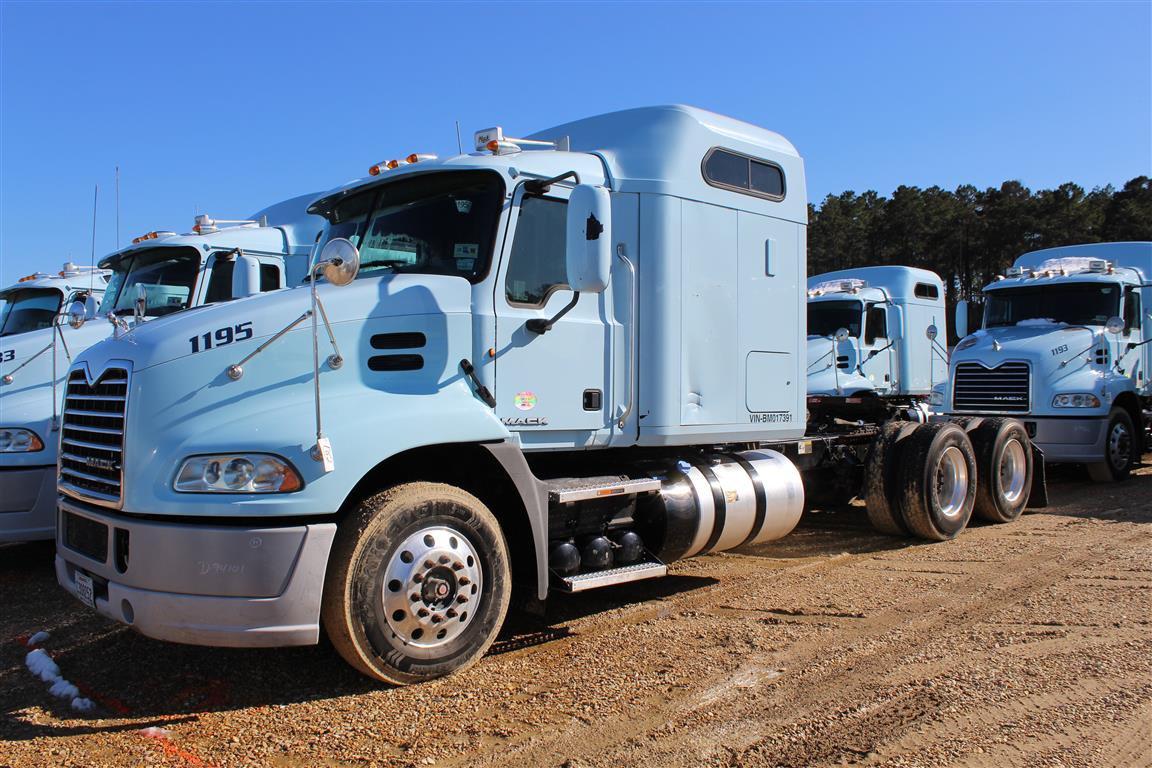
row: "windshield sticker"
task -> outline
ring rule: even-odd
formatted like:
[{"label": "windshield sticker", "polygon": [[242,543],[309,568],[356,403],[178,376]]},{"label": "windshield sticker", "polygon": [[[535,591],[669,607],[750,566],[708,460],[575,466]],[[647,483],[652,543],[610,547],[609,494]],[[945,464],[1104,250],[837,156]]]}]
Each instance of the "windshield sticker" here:
[{"label": "windshield sticker", "polygon": [[523,411],[531,410],[537,405],[537,397],[532,391],[521,391],[516,394],[514,398],[514,403],[516,408]]},{"label": "windshield sticker", "polygon": [[473,243],[458,243],[454,245],[454,257],[458,270],[469,271],[473,270],[479,253],[479,244]]}]

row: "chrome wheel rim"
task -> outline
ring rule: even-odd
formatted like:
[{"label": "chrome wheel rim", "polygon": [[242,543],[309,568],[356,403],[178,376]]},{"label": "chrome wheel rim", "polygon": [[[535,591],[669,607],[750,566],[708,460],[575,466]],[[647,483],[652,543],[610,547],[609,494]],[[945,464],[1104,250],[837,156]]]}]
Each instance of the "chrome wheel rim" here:
[{"label": "chrome wheel rim", "polygon": [[1011,439],[1006,443],[1000,459],[999,470],[1000,489],[1003,498],[1010,504],[1015,504],[1022,496],[1025,484],[1027,463],[1024,448],[1017,439]]},{"label": "chrome wheel rim", "polygon": [[1116,422],[1109,431],[1108,443],[1109,458],[1113,467],[1117,470],[1122,470],[1127,466],[1131,449],[1131,436],[1125,424],[1121,422]]},{"label": "chrome wheel rim", "polygon": [[955,446],[948,446],[941,455],[936,471],[935,485],[941,512],[946,518],[953,519],[961,514],[967,497],[968,489],[968,469],[963,452]]},{"label": "chrome wheel rim", "polygon": [[381,593],[382,607],[393,638],[403,644],[407,655],[420,658],[433,658],[439,655],[444,647],[460,636],[473,620],[483,587],[480,560],[472,543],[458,531],[445,527],[428,527],[411,534],[394,549],[386,567]]}]

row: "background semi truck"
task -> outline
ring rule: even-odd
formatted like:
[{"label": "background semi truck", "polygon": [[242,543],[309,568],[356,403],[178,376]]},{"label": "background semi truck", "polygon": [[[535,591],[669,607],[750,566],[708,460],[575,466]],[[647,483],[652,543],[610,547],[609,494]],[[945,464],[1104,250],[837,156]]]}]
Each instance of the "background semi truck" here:
[{"label": "background semi truck", "polygon": [[[1125,478],[1146,447],[1152,401],[1152,314],[1152,242],[1119,242],[1078,245],[1041,250],[1021,255],[1003,277],[984,288],[984,326],[961,340],[954,349],[945,411],[958,416],[995,415],[1020,418],[1049,463],[1085,463],[1093,479],[1103,481]],[[960,335],[966,332],[962,304],[957,324]]]},{"label": "background semi truck", "polygon": [[70,371],[62,434],[85,445],[61,463],[56,572],[61,585],[97,611],[157,638],[208,645],[268,646],[316,643],[322,626],[348,663],[376,679],[407,684],[451,673],[479,659],[500,628],[516,583],[527,601],[666,574],[669,561],[783,537],[795,526],[805,501],[801,473],[867,461],[878,476],[870,493],[916,535],[940,540],[964,527],[975,504],[977,458],[967,433],[955,425],[903,421],[847,419],[832,402],[806,436],[805,261],[807,207],[803,161],[787,139],[758,127],[686,106],[631,109],[578,121],[516,140],[493,128],[476,133],[476,152],[442,160],[420,153],[374,165],[370,176],[327,193],[309,208],[327,220],[309,286],[207,307],[87,349]]},{"label": "background semi truck", "polygon": [[928,270],[902,266],[876,266],[827,273],[808,278],[807,327],[808,350],[807,389],[809,395],[873,395],[899,407],[927,413],[926,404],[934,388],[948,379],[947,351],[936,338],[945,328],[944,286],[939,276]]},{"label": "background semi truck", "polygon": [[[300,283],[307,268],[307,258],[323,221],[304,210],[312,195],[278,203],[253,215],[250,220],[225,222],[199,215],[191,233],[151,232],[135,239],[132,244],[100,260],[97,283],[108,285],[98,308],[94,299],[85,301],[90,278],[79,273],[63,280],[45,278],[23,284],[37,286],[46,281],[72,282],[73,289],[34,315],[43,330],[0,341],[0,542],[52,539],[56,515],[56,479],[58,454],[68,458],[90,441],[78,435],[66,435],[60,452],[61,393],[69,366],[78,353],[113,334],[132,334],[137,322],[168,316],[189,308]],[[77,479],[92,475],[90,466],[70,463],[67,468]],[[31,316],[22,304],[15,304],[9,317],[16,321]],[[17,298],[27,289],[18,288]]]},{"label": "background semi truck", "polygon": [[[79,266],[67,261],[57,274],[37,272],[26,276],[0,292],[0,350],[9,349],[13,336],[49,329],[62,312],[76,300],[86,303],[90,296],[97,304],[102,296],[110,274],[108,270]],[[0,353],[0,362],[7,362],[8,353]]]}]

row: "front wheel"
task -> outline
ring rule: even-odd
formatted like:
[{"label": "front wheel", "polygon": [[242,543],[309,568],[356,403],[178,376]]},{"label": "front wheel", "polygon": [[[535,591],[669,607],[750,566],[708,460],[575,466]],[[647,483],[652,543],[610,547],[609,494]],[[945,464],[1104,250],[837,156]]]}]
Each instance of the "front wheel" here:
[{"label": "front wheel", "polygon": [[1087,464],[1088,471],[1092,479],[1097,482],[1119,481],[1127,478],[1135,460],[1135,448],[1136,444],[1135,433],[1131,417],[1127,411],[1121,408],[1113,408],[1109,416],[1105,438],[1103,461]]},{"label": "front wheel", "polygon": [[447,484],[419,482],[397,486],[367,499],[339,526],[325,581],[322,614],[325,629],[336,650],[349,664],[368,676],[397,685],[421,682],[461,671],[476,662],[494,641],[507,611],[510,595],[510,569],[506,543],[495,518],[479,498]]}]

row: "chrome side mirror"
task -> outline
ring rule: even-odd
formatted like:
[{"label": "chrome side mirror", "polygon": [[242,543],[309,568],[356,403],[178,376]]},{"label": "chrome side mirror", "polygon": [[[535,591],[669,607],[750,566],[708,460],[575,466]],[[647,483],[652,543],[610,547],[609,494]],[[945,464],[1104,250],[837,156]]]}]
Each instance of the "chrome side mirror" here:
[{"label": "chrome side mirror", "polygon": [[68,323],[72,328],[77,329],[81,328],[87,320],[88,314],[88,308],[85,302],[77,298],[71,305],[68,314]]},{"label": "chrome side mirror", "polygon": [[351,283],[357,276],[360,264],[360,256],[357,247],[349,240],[345,238],[335,238],[326,243],[320,253],[320,260],[314,269],[321,269],[326,280],[334,286],[345,286]]},{"label": "chrome side mirror", "polygon": [[147,292],[143,283],[136,283],[136,296],[134,304],[134,310],[135,318],[138,322],[146,316],[148,307]]},{"label": "chrome side mirror", "polygon": [[844,328],[840,328],[835,331],[834,337],[834,341],[841,343],[845,342],[851,337],[848,329]]},{"label": "chrome side mirror", "polygon": [[1124,319],[1118,316],[1112,316],[1105,322],[1105,331],[1114,335],[1119,335],[1124,332],[1126,325]]}]

